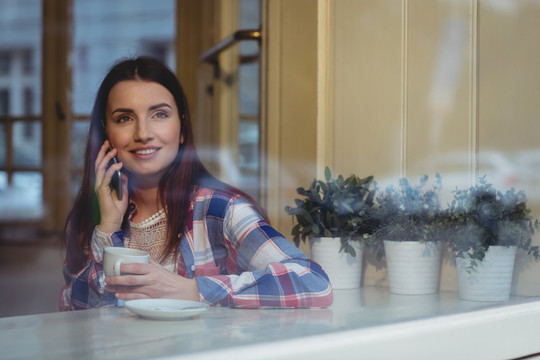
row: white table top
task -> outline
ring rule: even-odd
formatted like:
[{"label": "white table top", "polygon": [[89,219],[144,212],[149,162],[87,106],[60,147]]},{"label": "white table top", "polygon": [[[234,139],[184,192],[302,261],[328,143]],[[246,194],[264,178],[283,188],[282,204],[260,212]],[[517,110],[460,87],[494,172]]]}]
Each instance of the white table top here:
[{"label": "white table top", "polygon": [[389,294],[387,288],[366,287],[359,290],[347,290],[335,291],[335,303],[328,309],[233,309],[216,307],[195,318],[175,321],[159,321],[142,319],[123,308],[107,308],[70,312],[0,318],[0,359],[44,358],[49,359],[130,359],[163,358],[215,359],[298,359],[303,356],[311,359],[376,358],[429,358],[445,359],[465,358],[500,359],[524,356],[540,352],[540,298],[515,298],[505,304],[460,301],[455,293],[445,292],[436,295],[414,296]]}]

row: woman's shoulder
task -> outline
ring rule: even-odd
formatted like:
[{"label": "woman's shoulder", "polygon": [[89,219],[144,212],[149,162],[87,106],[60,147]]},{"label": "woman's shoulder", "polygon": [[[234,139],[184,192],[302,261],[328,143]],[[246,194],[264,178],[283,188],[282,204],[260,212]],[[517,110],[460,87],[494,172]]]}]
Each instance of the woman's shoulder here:
[{"label": "woman's shoulder", "polygon": [[206,187],[200,187],[195,190],[191,205],[194,212],[202,216],[204,212],[206,216],[210,216],[224,218],[227,211],[240,204],[249,204],[249,201],[238,194],[225,190]]},{"label": "woman's shoulder", "polygon": [[197,187],[194,192],[193,201],[196,202],[206,202],[214,200],[219,201],[225,201],[229,202],[231,201],[235,201],[242,198],[240,195],[230,191],[222,189],[218,189],[210,187]]}]

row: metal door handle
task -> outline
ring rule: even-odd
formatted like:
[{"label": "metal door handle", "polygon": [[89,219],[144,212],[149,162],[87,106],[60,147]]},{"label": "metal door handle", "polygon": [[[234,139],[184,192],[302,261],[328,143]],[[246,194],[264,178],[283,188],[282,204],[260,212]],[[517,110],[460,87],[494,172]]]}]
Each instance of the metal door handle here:
[{"label": "metal door handle", "polygon": [[254,40],[260,42],[261,38],[261,31],[258,29],[250,30],[239,30],[232,34],[228,36],[217,44],[206,51],[200,56],[200,62],[207,62],[213,64],[217,64],[218,55],[222,52],[230,47],[236,43],[240,41],[250,40]]}]

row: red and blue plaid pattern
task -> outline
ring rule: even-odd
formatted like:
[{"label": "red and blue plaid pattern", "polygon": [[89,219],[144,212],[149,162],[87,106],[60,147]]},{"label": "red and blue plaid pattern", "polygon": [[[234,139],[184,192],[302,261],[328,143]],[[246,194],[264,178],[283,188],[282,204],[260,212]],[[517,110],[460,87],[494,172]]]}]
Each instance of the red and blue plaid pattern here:
[{"label": "red and blue plaid pattern", "polygon": [[[267,223],[251,204],[243,198],[224,192],[203,187],[195,193],[192,201],[185,232],[179,246],[178,275],[197,279],[201,300],[210,304],[219,304],[225,306],[254,307],[325,307],[331,305],[333,298],[332,290],[327,276],[320,266],[308,258],[298,249]],[[74,276],[63,270],[67,281],[60,300],[60,310],[67,310],[110,305],[115,305],[114,295],[103,290],[103,275],[101,261],[102,247],[93,246],[88,266]],[[111,241],[114,246],[123,246],[123,233],[119,232],[111,235]]]}]

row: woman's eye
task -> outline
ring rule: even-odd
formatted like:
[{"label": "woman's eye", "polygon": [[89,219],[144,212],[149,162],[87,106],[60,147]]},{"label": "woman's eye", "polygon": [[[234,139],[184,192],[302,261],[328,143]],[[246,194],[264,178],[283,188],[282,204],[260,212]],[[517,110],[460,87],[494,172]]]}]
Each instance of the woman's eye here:
[{"label": "woman's eye", "polygon": [[130,121],[130,118],[127,116],[121,116],[117,118],[117,123],[122,123]]},{"label": "woman's eye", "polygon": [[165,112],[159,111],[161,112],[158,112],[154,115],[156,118],[163,119],[168,117],[168,114]]}]

